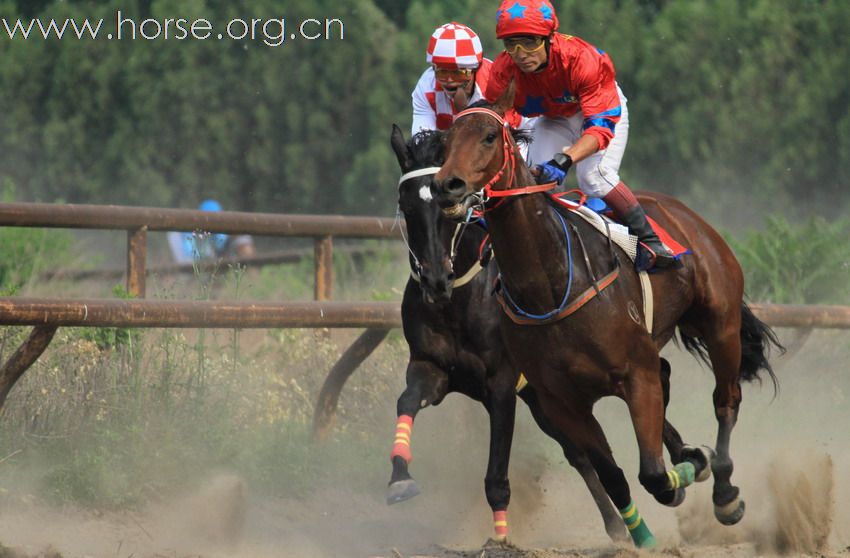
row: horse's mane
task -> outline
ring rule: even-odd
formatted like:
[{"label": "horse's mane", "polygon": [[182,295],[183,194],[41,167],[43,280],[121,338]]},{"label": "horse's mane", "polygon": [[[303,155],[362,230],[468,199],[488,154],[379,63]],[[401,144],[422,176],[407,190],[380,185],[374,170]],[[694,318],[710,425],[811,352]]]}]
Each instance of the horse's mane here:
[{"label": "horse's mane", "polygon": [[421,168],[443,164],[445,157],[445,148],[443,140],[443,132],[436,130],[422,130],[411,137],[407,144],[408,150],[413,158],[417,168]]},{"label": "horse's mane", "polygon": [[[510,126],[510,131],[515,143],[528,145],[533,141],[531,129],[517,129]],[[493,105],[487,102],[486,99],[481,99],[469,105],[467,108],[485,108],[492,109]]]}]

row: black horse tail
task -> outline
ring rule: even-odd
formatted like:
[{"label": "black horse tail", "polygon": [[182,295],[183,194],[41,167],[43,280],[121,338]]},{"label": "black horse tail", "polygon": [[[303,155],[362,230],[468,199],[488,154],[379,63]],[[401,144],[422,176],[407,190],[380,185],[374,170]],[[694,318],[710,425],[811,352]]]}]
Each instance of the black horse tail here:
[{"label": "black horse tail", "polygon": [[[768,357],[772,347],[778,349],[781,354],[785,352],[785,348],[781,344],[771,328],[756,317],[746,303],[741,303],[742,319],[740,335],[742,348],[741,363],[739,374],[741,379],[749,382],[757,380],[761,383],[760,371],[766,371],[772,381],[775,394],[779,389],[779,383],[770,363]],[[701,339],[685,335],[680,329],[680,335],[684,348],[710,366],[711,364],[705,342]]]}]

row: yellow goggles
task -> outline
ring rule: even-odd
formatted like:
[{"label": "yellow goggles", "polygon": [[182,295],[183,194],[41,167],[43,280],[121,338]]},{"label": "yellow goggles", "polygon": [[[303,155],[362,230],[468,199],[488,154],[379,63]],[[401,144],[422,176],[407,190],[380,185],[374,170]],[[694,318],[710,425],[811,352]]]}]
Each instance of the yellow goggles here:
[{"label": "yellow goggles", "polygon": [[532,53],[541,49],[545,44],[545,39],[541,36],[523,36],[519,37],[511,37],[503,40],[505,51],[512,55],[518,54],[520,50],[521,50],[527,53]]},{"label": "yellow goggles", "polygon": [[437,79],[443,81],[447,81],[462,82],[469,81],[472,77],[474,70],[469,68],[459,68],[451,69],[434,66],[434,71]]}]

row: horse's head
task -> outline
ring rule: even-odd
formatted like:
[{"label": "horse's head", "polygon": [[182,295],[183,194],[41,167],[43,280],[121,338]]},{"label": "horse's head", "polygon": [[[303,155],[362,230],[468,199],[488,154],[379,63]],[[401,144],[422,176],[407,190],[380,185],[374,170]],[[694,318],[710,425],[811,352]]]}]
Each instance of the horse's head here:
[{"label": "horse's head", "polygon": [[525,133],[512,130],[504,119],[504,115],[513,106],[514,88],[513,81],[493,106],[477,103],[458,115],[445,140],[446,158],[439,173],[434,177],[434,194],[445,216],[458,220],[463,218],[471,207],[480,202],[479,192],[511,188],[515,183],[515,179],[529,180],[523,161],[516,151],[515,139],[525,139]]},{"label": "horse's head", "polygon": [[435,131],[419,132],[406,143],[402,131],[394,124],[391,139],[391,145],[397,157],[403,175],[399,183],[399,209],[405,218],[410,263],[414,276],[418,278],[425,300],[429,302],[447,302],[450,298],[455,277],[451,256],[451,248],[453,227],[442,217],[439,205],[432,199],[431,186],[432,179],[444,157],[443,133]]}]

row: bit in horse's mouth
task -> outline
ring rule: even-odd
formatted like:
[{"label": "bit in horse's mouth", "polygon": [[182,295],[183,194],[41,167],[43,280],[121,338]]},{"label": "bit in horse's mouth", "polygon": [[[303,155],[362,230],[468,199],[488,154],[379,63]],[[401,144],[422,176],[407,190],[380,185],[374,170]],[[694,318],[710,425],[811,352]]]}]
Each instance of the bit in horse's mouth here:
[{"label": "bit in horse's mouth", "polygon": [[442,212],[445,217],[452,219],[460,219],[464,217],[467,211],[465,202],[462,202],[449,207],[442,208]]}]

